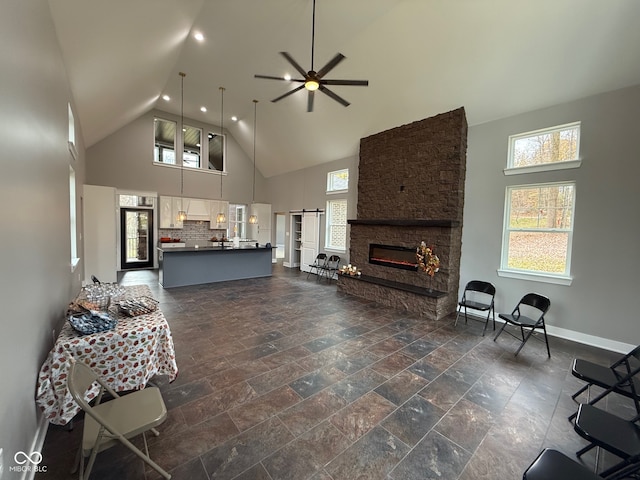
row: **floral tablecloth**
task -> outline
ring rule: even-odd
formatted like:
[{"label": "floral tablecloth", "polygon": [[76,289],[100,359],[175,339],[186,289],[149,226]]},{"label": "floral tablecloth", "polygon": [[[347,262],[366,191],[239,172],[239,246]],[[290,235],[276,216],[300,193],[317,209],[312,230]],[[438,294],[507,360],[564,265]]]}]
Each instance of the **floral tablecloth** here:
[{"label": "floral tablecloth", "polygon": [[[70,356],[87,364],[99,374],[117,392],[143,388],[154,375],[167,375],[172,382],[178,374],[173,341],[168,323],[159,308],[158,309],[152,313],[131,317],[118,314],[118,323],[114,329],[94,334],[82,335],[75,331],[67,321],[40,370],[37,388],[36,401],[43,411],[46,417],[51,423],[63,425],[70,421],[80,410],[67,388],[67,374],[70,367],[68,360]],[[125,286],[124,297],[152,296],[147,285]],[[87,397],[91,398],[97,394],[98,388],[96,384]],[[117,313],[112,305],[111,313]]]}]

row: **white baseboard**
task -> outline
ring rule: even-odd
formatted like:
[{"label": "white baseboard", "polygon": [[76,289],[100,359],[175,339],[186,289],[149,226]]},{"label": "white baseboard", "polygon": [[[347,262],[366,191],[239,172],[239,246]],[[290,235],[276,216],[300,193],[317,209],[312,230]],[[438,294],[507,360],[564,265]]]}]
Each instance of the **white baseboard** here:
[{"label": "white baseboard", "polygon": [[[548,325],[546,326],[547,334],[550,336],[561,338],[583,344],[619,353],[626,354],[638,345],[635,345],[604,338],[566,329]],[[467,316],[483,321],[487,318],[469,312]],[[496,318],[496,323],[505,323],[502,319]]]},{"label": "white baseboard", "polygon": [[[37,430],[33,440],[30,452],[42,452],[43,447],[48,429],[49,423],[47,419],[42,414],[37,428]],[[30,470],[28,471],[23,471],[22,476],[22,480],[34,480],[36,474],[36,470]],[[46,464],[40,464],[39,467],[46,467]]]}]

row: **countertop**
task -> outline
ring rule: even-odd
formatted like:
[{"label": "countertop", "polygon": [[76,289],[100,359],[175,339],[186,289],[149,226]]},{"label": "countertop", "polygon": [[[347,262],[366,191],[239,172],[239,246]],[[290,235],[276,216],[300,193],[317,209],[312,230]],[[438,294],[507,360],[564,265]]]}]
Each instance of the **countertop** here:
[{"label": "countertop", "polygon": [[212,246],[210,241],[203,244],[191,245],[187,245],[184,247],[171,247],[165,248],[161,245],[157,246],[157,250],[165,253],[178,252],[197,252],[204,251],[208,252],[213,251],[223,251],[246,250],[271,250],[275,247],[262,245],[256,247],[256,243],[251,243],[245,245],[241,243],[239,247],[234,247],[232,242],[223,246]]}]

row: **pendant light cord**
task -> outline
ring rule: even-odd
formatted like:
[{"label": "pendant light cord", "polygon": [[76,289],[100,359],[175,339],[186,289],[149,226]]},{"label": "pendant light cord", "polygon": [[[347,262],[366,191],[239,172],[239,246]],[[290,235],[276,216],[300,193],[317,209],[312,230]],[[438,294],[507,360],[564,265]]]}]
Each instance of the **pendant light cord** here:
[{"label": "pendant light cord", "polygon": [[221,113],[220,128],[221,130],[220,134],[221,144],[221,159],[220,182],[220,199],[223,200],[223,177],[222,173],[224,170],[224,136],[223,131],[224,131],[223,127],[224,97],[224,93],[225,87],[219,87],[221,94]]},{"label": "pendant light cord", "polygon": [[184,149],[184,137],[185,139],[184,132],[184,77],[187,75],[183,72],[178,72],[181,77],[181,121],[180,128],[182,132],[182,148],[183,152],[181,152],[180,159],[181,165],[180,163],[181,173],[181,197],[183,196],[184,174],[184,163],[183,159]]},{"label": "pendant light cord", "polygon": [[254,100],[254,120],[253,143],[253,158],[254,162],[253,183],[253,193],[252,200],[255,204],[255,186],[256,164],[256,138],[257,116],[257,106],[258,100]]}]

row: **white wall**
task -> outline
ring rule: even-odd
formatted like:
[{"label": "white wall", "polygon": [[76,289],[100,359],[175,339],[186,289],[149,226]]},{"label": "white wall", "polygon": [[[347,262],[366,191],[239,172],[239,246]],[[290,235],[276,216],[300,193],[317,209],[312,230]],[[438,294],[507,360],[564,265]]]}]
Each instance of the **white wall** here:
[{"label": "white wall", "polygon": [[[468,280],[481,279],[493,282],[497,289],[497,311],[510,311],[523,294],[533,290],[551,298],[551,307],[547,320],[553,333],[619,350],[640,344],[640,331],[637,310],[633,305],[638,285],[640,223],[640,206],[638,181],[640,166],[637,141],[640,136],[640,85],[469,128],[461,272],[461,290]],[[502,227],[506,185],[572,180],[576,183],[575,219],[571,271],[573,283],[568,286],[498,277],[496,272],[500,264]],[[503,171],[506,165],[508,135],[581,120],[581,148],[582,165],[579,169],[524,175],[504,176]]]},{"label": "white wall", "polygon": [[[154,115],[179,122],[179,117],[155,109],[143,115],[99,142],[87,149],[87,184],[111,186],[121,190],[144,191],[154,191],[161,195],[181,196],[181,186],[185,197],[220,200],[220,176],[215,174],[191,171],[186,168],[182,173],[179,167],[158,166],[153,164]],[[223,175],[222,198],[232,203],[250,204],[253,196],[253,159],[248,157],[229,132],[225,132],[227,140],[227,174]],[[268,203],[264,178],[257,167],[255,202]],[[208,131],[219,132],[219,127],[184,118],[185,122],[192,126],[202,128],[204,137]]]},{"label": "white wall", "polygon": [[[0,18],[0,124],[0,217],[2,221],[0,257],[1,273],[0,303],[2,307],[0,345],[0,447],[3,451],[4,480],[19,478],[19,473],[9,471],[15,464],[13,458],[17,451],[29,452],[36,447],[34,440],[45,424],[34,400],[39,369],[52,344],[52,329],[59,331],[68,302],[79,292],[82,263],[72,275],[70,264],[69,177],[70,154],[68,148],[68,103],[71,99],[63,63],[47,0],[3,2]],[[79,204],[84,176],[84,152],[80,132],[77,128],[79,159],[74,163]],[[82,243],[78,243],[78,251],[82,253]],[[78,210],[79,228],[81,216]]]},{"label": "white wall", "polygon": [[[273,212],[284,212],[321,209],[326,209],[326,202],[331,199],[339,199],[346,198],[348,207],[348,219],[356,219],[358,174],[358,157],[354,156],[285,174],[268,178],[267,183],[268,194]],[[344,169],[349,168],[349,193],[327,195],[326,190],[328,172]],[[284,261],[286,265],[290,260],[290,215],[287,214],[286,222],[285,256]],[[339,254],[344,263],[349,263],[349,235],[350,227],[347,227],[347,252]],[[320,234],[320,251],[325,251],[325,240],[324,236],[326,217],[325,215]]]}]

